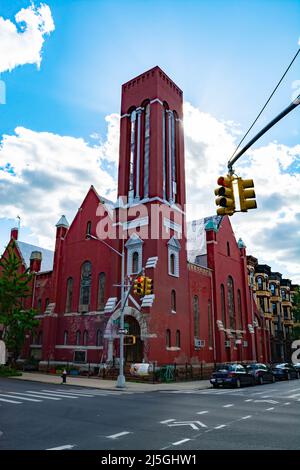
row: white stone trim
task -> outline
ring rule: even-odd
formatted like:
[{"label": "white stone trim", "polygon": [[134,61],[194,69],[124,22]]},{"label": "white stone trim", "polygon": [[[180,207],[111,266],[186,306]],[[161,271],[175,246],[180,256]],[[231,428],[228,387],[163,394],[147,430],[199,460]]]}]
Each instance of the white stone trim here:
[{"label": "white stone trim", "polygon": [[150,104],[153,104],[157,102],[163,106],[163,102],[158,98],[156,98],[152,100],[151,99]]},{"label": "white stone trim", "polygon": [[166,350],[171,351],[178,351],[182,348],[175,346],[171,347],[166,347]]},{"label": "white stone trim", "polygon": [[130,114],[126,113],[122,115],[121,114],[120,119],[121,119],[125,117],[130,117]]},{"label": "white stone trim", "polygon": [[102,350],[103,348],[103,346],[89,346],[71,345],[55,345],[55,349],[69,349],[86,351],[87,350]]},{"label": "white stone trim", "polygon": [[182,226],[169,219],[165,217],[163,222],[164,226],[165,227],[170,230],[171,229],[176,232],[180,235],[182,234]]}]

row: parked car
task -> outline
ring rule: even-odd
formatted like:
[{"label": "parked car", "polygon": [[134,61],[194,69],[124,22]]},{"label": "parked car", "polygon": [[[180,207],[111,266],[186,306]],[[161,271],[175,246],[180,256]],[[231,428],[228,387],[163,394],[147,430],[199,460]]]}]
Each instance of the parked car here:
[{"label": "parked car", "polygon": [[214,388],[218,388],[220,386],[231,386],[239,388],[243,385],[254,385],[255,381],[254,377],[249,373],[243,365],[239,364],[222,364],[216,368],[211,377],[210,381]]},{"label": "parked car", "polygon": [[248,373],[252,375],[254,379],[256,384],[270,383],[274,383],[276,380],[275,376],[271,368],[270,369],[267,365],[260,363],[255,363],[253,364],[248,364],[246,367]]},{"label": "parked car", "polygon": [[276,380],[282,380],[299,379],[299,373],[292,363],[282,363],[278,364],[273,367],[273,372],[275,376]]},{"label": "parked car", "polygon": [[295,363],[297,364],[293,364],[297,371],[300,372],[300,363]]}]

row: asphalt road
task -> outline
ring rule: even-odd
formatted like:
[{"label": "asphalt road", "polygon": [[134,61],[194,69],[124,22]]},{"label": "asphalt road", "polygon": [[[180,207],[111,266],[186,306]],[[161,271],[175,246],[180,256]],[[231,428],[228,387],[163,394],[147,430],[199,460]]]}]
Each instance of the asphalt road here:
[{"label": "asphalt road", "polygon": [[243,388],[239,390],[226,389],[190,391],[162,392],[133,392],[111,391],[72,386],[54,385],[0,378],[0,450],[32,449],[109,450],[209,450],[300,449],[300,379],[267,385]]}]

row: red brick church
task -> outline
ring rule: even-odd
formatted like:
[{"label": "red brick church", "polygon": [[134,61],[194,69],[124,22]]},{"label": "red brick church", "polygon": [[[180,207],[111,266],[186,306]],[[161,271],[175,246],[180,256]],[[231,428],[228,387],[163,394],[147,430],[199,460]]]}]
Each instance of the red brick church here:
[{"label": "red brick church", "polygon": [[[157,364],[212,363],[230,361],[270,361],[270,337],[250,292],[245,244],[236,240],[228,217],[213,216],[187,224],[185,218],[186,191],[185,186],[183,117],[183,93],[175,83],[157,66],[122,85],[118,187],[118,200],[114,203],[101,196],[101,180],[97,189],[91,186],[71,225],[63,215],[56,225],[56,238],[54,252],[22,242],[18,238],[18,229],[12,229],[10,245],[14,239],[16,250],[25,268],[29,267],[34,274],[32,297],[27,303],[37,309],[40,326],[26,341],[24,357],[33,356],[41,360],[40,364],[79,363],[90,363],[91,367],[113,361],[118,362],[119,352],[118,319],[121,311],[117,303],[115,311],[108,313],[105,309],[107,299],[120,299],[121,259],[115,251],[121,252],[124,242],[126,279],[129,280],[144,267],[149,258],[158,257],[156,268],[146,268],[146,275],[153,279],[155,297],[152,307],[141,307],[140,299],[131,294],[125,309],[125,321],[128,333],[136,338],[135,344],[125,346],[126,362],[153,362]],[[91,235],[105,241],[107,245],[87,236]]]}]

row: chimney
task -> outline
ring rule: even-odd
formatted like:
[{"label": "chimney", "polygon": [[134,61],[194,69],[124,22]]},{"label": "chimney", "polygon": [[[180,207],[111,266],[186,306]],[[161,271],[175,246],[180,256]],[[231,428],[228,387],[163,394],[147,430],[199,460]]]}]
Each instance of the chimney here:
[{"label": "chimney", "polygon": [[30,260],[30,272],[38,272],[41,270],[42,254],[40,251],[34,251],[31,253]]},{"label": "chimney", "polygon": [[11,239],[18,240],[18,229],[19,228],[15,227],[11,229]]}]

